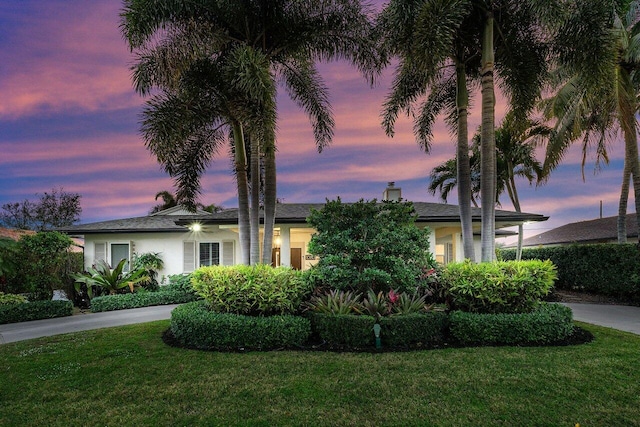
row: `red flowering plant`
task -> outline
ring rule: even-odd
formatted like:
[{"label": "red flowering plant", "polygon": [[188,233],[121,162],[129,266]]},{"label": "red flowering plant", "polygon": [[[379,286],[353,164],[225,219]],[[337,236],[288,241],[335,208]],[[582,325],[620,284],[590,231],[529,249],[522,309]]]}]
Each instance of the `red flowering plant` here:
[{"label": "red flowering plant", "polygon": [[404,292],[399,293],[392,289],[388,293],[369,291],[366,297],[362,302],[363,314],[368,314],[374,317],[378,320],[382,317],[388,316],[417,313],[427,311],[432,308],[425,303],[426,296],[421,296],[417,294],[410,295]]}]

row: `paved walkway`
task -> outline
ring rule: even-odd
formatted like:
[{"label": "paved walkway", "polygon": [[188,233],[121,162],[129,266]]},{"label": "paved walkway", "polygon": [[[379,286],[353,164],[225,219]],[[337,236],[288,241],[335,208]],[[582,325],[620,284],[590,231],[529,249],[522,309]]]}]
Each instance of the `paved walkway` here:
[{"label": "paved walkway", "polygon": [[[109,312],[81,314],[62,318],[38,320],[27,322],[0,325],[0,344],[66,333],[161,320],[170,319],[170,312],[178,305],[167,305],[125,310],[113,311]],[[640,335],[640,307],[611,305],[567,303],[565,305],[571,308],[574,314],[574,320],[612,328],[633,333]]]},{"label": "paved walkway", "polygon": [[170,312],[178,305],[165,305],[142,308],[95,313],[80,314],[66,317],[0,325],[0,344],[72,332],[149,322],[159,320],[170,319]]}]

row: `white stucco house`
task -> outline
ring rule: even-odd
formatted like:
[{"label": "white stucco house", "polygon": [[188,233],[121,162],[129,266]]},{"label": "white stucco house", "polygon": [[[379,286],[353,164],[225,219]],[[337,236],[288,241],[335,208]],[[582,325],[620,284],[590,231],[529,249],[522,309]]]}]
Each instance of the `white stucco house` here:
[{"label": "white stucco house", "polygon": [[[179,206],[142,217],[105,221],[64,227],[58,230],[73,236],[83,236],[85,267],[92,265],[101,258],[115,266],[122,258],[131,259],[133,253],[159,253],[164,262],[164,269],[158,273],[162,276],[191,272],[201,266],[210,265],[234,265],[241,259],[238,231],[237,209],[229,209],[216,213],[201,211],[190,213]],[[321,209],[325,203],[278,203],[276,211],[274,245],[272,255],[273,265],[285,265],[304,270],[316,262],[315,258],[307,253],[307,247],[314,232],[305,221],[312,209]],[[413,202],[417,216],[416,224],[420,227],[429,227],[431,231],[430,242],[432,250],[438,261],[445,263],[456,260],[463,260],[461,231],[458,206],[438,203]],[[549,218],[542,215],[496,210],[496,229],[515,226],[525,222],[544,221]],[[477,257],[480,255],[480,228],[481,210],[473,207],[472,212]],[[383,195],[383,200],[401,200],[401,190],[390,183]]]}]

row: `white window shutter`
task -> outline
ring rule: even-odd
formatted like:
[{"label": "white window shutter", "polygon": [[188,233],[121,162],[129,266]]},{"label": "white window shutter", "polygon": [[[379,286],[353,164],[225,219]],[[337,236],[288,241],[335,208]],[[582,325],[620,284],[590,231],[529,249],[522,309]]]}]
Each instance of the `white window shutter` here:
[{"label": "white window shutter", "polygon": [[229,266],[235,265],[235,258],[234,241],[224,241],[222,249],[222,265]]},{"label": "white window shutter", "polygon": [[99,243],[94,243],[94,264],[98,262],[100,260],[106,261],[107,259],[107,246],[106,242],[101,242]]},{"label": "white window shutter", "polygon": [[183,241],[183,272],[188,273],[193,272],[195,269],[196,256],[195,245],[195,241]]}]

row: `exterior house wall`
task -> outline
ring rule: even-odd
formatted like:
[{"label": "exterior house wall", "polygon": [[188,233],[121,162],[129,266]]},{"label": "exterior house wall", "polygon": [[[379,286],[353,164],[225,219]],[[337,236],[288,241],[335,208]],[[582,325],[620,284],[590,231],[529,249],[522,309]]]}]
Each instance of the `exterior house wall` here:
[{"label": "exterior house wall", "polygon": [[84,257],[85,269],[96,263],[96,256],[95,252],[96,244],[106,243],[107,251],[106,256],[109,263],[111,259],[110,246],[115,243],[127,243],[131,245],[129,252],[140,254],[152,252],[158,253],[164,263],[164,268],[158,272],[160,277],[184,273],[184,242],[194,242],[198,243],[205,242],[220,243],[222,251],[222,243],[232,241],[234,250],[233,259],[237,262],[240,258],[238,239],[238,234],[230,230],[221,230],[214,226],[215,229],[205,231],[193,232],[186,229],[185,233],[175,232],[120,233],[98,234],[85,234],[85,248]]}]

